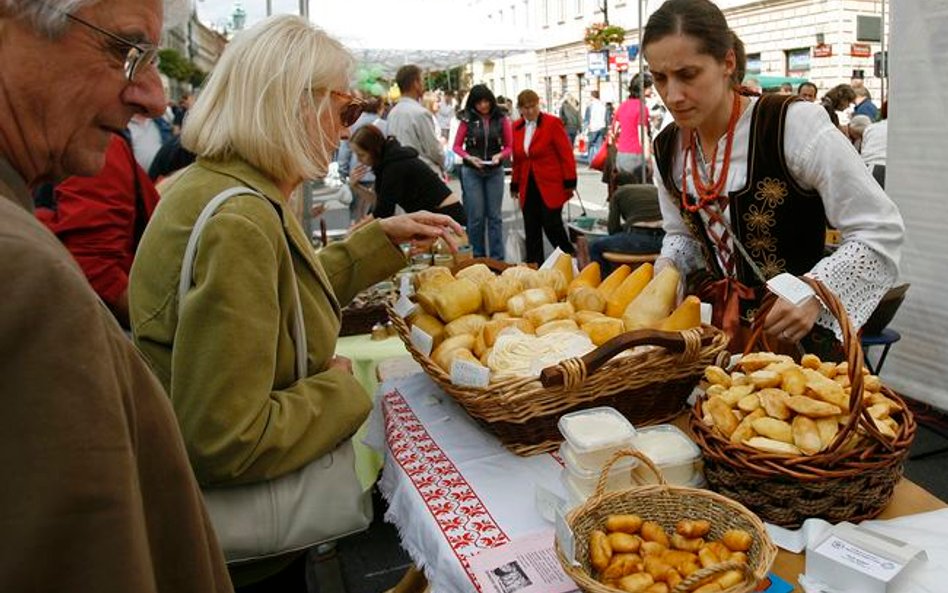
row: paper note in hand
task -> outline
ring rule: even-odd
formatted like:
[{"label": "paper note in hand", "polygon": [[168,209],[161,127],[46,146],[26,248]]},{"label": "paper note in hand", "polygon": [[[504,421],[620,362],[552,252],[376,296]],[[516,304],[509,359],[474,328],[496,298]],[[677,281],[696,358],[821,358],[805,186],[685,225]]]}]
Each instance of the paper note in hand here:
[{"label": "paper note in hand", "polygon": [[796,306],[801,304],[811,297],[815,296],[813,289],[807,284],[792,274],[787,273],[783,273],[774,277],[767,281],[767,288],[776,295]]}]

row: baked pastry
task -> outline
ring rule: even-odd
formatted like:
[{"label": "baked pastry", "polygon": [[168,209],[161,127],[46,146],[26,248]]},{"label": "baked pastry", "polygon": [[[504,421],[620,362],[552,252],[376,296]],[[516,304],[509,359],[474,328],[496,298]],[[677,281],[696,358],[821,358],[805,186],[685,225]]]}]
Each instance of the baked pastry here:
[{"label": "baked pastry", "polygon": [[449,269],[441,266],[433,266],[418,271],[414,276],[413,280],[416,290],[423,290],[427,288],[437,288],[455,280]]},{"label": "baked pastry", "polygon": [[472,281],[468,279],[458,279],[439,288],[434,300],[439,317],[446,322],[450,322],[466,314],[476,312],[481,308],[482,298],[479,287]]},{"label": "baked pastry", "polygon": [[599,318],[595,318],[588,321],[581,326],[582,330],[587,333],[592,341],[597,347],[618,335],[624,332],[624,325],[622,320],[604,316]]},{"label": "baked pastry", "polygon": [[512,277],[502,277],[494,277],[480,286],[484,311],[488,313],[502,312],[507,310],[507,301],[514,296],[523,292],[524,287],[521,281]]},{"label": "baked pastry", "polygon": [[487,317],[481,314],[471,313],[462,316],[452,321],[444,326],[444,330],[447,336],[453,336],[463,334],[470,334],[475,335],[479,334],[487,321]]},{"label": "baked pastry", "polygon": [[510,298],[507,303],[507,311],[512,315],[516,317],[523,317],[525,312],[529,310],[545,304],[555,303],[557,300],[555,292],[552,288],[545,287],[526,290],[520,294]]},{"label": "baked pastry", "polygon": [[598,289],[589,286],[581,285],[569,291],[568,300],[574,307],[578,311],[593,311],[601,313],[605,310],[606,304],[606,300]]},{"label": "baked pastry", "polygon": [[575,332],[581,330],[574,320],[570,319],[557,319],[559,320],[550,321],[536,328],[536,336],[543,336],[550,333],[559,332]]},{"label": "baked pastry", "polygon": [[455,275],[456,278],[460,279],[464,278],[470,280],[479,286],[495,278],[495,274],[484,264],[478,263],[459,270]]},{"label": "baked pastry", "polygon": [[563,319],[571,319],[576,310],[572,306],[569,302],[544,304],[524,312],[524,318],[531,322],[537,328],[551,321]]}]

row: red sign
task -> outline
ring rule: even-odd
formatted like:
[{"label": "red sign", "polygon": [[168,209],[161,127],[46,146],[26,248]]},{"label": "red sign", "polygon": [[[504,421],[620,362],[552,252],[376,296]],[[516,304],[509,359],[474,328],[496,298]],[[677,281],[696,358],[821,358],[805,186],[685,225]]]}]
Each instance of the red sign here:
[{"label": "red sign", "polygon": [[854,57],[858,57],[867,58],[872,56],[872,52],[870,44],[858,43],[852,43],[850,50],[850,55]]},{"label": "red sign", "polygon": [[824,57],[832,57],[833,51],[832,45],[824,44],[819,44],[813,48],[813,57],[821,58]]},{"label": "red sign", "polygon": [[614,69],[618,72],[627,72],[629,69],[629,61],[628,56],[625,52],[620,54],[612,54],[609,59],[610,69]]}]

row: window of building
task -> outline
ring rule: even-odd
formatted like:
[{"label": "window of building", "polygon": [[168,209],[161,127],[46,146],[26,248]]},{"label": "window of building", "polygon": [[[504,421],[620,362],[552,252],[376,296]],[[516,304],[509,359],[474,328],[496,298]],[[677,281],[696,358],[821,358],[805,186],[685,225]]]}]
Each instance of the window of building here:
[{"label": "window of building", "polygon": [[810,70],[810,48],[797,48],[799,49],[786,50],[786,76],[799,76],[803,77],[807,76]]},{"label": "window of building", "polygon": [[747,54],[746,71],[746,75],[751,76],[756,75],[760,75],[762,71],[762,62],[760,53],[755,53],[751,54]]},{"label": "window of building", "polygon": [[568,90],[568,77],[565,75],[560,75],[560,92],[564,97]]},{"label": "window of building", "polygon": [[529,28],[531,22],[530,15],[530,11],[529,0],[523,0],[522,10],[523,18],[523,22],[524,28]]},{"label": "window of building", "polygon": [[548,76],[544,78],[544,95],[547,112],[548,111],[552,112],[553,110],[552,104],[553,100],[552,93],[552,78]]},{"label": "window of building", "polygon": [[574,14],[576,18],[581,18],[584,13],[584,0],[574,0]]},{"label": "window of building", "polygon": [[526,73],[524,76],[524,89],[533,89],[532,77],[532,73]]},{"label": "window of building", "polygon": [[549,7],[550,0],[541,0],[540,7],[541,15],[541,23],[543,27],[549,27],[550,23],[550,5]]},{"label": "window of building", "polygon": [[566,4],[567,0],[556,0],[557,18],[557,23],[561,23],[565,22],[566,16]]},{"label": "window of building", "polygon": [[519,78],[516,74],[511,77],[511,91],[510,93],[513,98],[518,94],[520,90],[519,83]]}]

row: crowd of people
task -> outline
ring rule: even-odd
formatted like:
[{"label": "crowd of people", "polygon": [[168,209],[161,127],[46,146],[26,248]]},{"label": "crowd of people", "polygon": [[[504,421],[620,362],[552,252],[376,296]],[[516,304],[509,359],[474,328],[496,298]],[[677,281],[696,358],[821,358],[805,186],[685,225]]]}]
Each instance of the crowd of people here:
[{"label": "crowd of people", "polygon": [[[627,99],[614,111],[593,92],[584,113],[571,95],[545,110],[536,91],[523,89],[512,103],[480,84],[461,94],[428,95],[420,67],[404,65],[395,76],[401,98],[388,108],[380,98],[356,95],[348,86],[355,59],[341,43],[297,16],[269,17],[234,37],[197,97],[183,97],[170,121],[156,63],[164,7],[177,0],[50,0],[39,3],[0,1],[0,110],[0,239],[6,256],[0,266],[8,294],[0,325],[7,352],[2,364],[8,417],[3,458],[14,481],[0,492],[0,521],[11,544],[0,556],[0,581],[4,590],[185,591],[306,591],[302,552],[294,551],[252,562],[226,565],[201,492],[277,481],[339,451],[368,416],[371,401],[345,359],[335,355],[341,308],[366,288],[405,266],[404,246],[468,236],[474,255],[504,260],[505,169],[510,169],[509,194],[523,210],[527,263],[544,261],[543,236],[567,254],[576,250],[563,225],[562,209],[577,187],[576,138],[586,132],[590,156],[605,142],[615,148],[608,180],[611,236],[592,249],[657,253],[656,269],[675,267],[688,289],[714,305],[714,321],[740,345],[769,278],[783,272],[816,277],[836,293],[858,328],[897,279],[903,226],[898,210],[873,177],[885,163],[886,103],[878,114],[862,84],[835,86],[817,104],[814,84],[763,95],[744,85],[744,46],[710,0],[667,0],[648,20],[641,46],[651,71],[632,77]],[[359,197],[349,238],[316,251],[287,204],[304,180],[324,177],[334,159]],[[816,298],[797,305],[779,299],[764,322],[770,336],[831,357],[839,325]],[[841,244],[829,254],[824,245],[827,225],[840,230]],[[150,175],[166,147],[177,155],[160,175]],[[843,129],[833,117],[852,103],[856,113]],[[445,181],[455,167],[460,173],[460,197]],[[41,563],[56,557],[58,571]],[[856,135],[865,163],[852,146]]]}]

